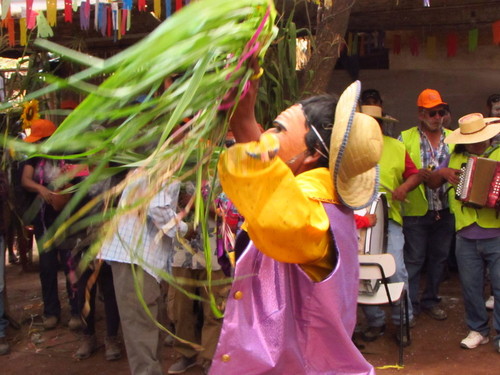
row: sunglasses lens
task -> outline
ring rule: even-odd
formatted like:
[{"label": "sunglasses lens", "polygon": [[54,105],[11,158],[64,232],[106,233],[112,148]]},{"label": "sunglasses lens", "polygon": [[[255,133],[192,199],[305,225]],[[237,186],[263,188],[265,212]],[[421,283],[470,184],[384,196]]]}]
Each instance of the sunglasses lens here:
[{"label": "sunglasses lens", "polygon": [[445,116],[447,112],[445,109],[442,109],[438,110],[432,110],[428,112],[429,116],[431,117],[435,117],[438,113],[440,116],[441,117]]}]

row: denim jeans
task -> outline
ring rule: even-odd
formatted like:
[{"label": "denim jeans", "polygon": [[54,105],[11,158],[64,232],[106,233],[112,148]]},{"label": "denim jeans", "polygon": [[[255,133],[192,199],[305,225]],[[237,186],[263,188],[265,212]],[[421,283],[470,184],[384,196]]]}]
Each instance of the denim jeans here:
[{"label": "denim jeans", "polygon": [[[396,271],[394,275],[388,279],[391,282],[404,282],[406,290],[408,290],[408,276],[404,261],[403,251],[404,243],[404,238],[401,225],[392,220],[388,220],[388,231],[387,252],[393,255],[396,263]],[[366,317],[369,327],[380,327],[385,324],[385,313],[379,306],[362,305],[362,310]],[[392,311],[392,320],[395,325],[399,325],[400,319],[400,312],[399,303],[393,306]],[[410,302],[408,303],[409,313],[409,319],[413,319],[413,310]]]},{"label": "denim jeans", "polygon": [[5,244],[3,236],[0,235],[0,337],[5,337],[6,333],[6,328],[8,324],[8,320],[4,316],[5,313],[4,308],[4,289],[5,283],[4,285],[5,267]]},{"label": "denim jeans", "polygon": [[[410,301],[412,302],[414,314],[420,312],[420,308],[428,309],[438,304],[440,300],[438,294],[440,285],[447,263],[448,256],[454,234],[454,215],[450,213],[448,209],[439,211],[440,218],[437,220],[435,211],[429,211],[423,216],[405,216],[403,219],[403,231],[405,239],[404,252],[404,260],[408,274]],[[426,285],[419,301],[419,290],[420,276],[425,263],[426,267]]]},{"label": "denim jeans", "polygon": [[489,316],[484,303],[484,277],[485,267],[487,266],[489,270],[492,291],[495,298],[493,316],[493,325],[497,333],[495,341],[500,339],[500,237],[490,239],[474,240],[467,239],[457,235],[456,242],[456,255],[460,278],[462,286],[464,301],[466,323],[470,330],[474,330],[486,336],[489,332]]}]

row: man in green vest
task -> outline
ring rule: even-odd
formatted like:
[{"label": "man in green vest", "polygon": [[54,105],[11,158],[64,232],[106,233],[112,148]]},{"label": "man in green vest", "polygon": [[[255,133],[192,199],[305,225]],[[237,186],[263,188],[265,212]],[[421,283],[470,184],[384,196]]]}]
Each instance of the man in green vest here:
[{"label": "man in green vest", "polygon": [[[466,323],[470,331],[466,338],[461,341],[460,346],[466,349],[472,349],[489,342],[489,316],[483,300],[485,268],[490,270],[491,291],[494,296],[494,310],[492,316],[493,324],[496,334],[493,338],[494,348],[500,353],[500,282],[500,237],[499,198],[493,187],[494,172],[490,175],[482,171],[479,184],[474,178],[473,188],[478,192],[482,192],[486,198],[486,204],[479,203],[478,195],[474,195],[476,204],[471,207],[471,202],[455,199],[455,189],[450,189],[449,194],[450,206],[456,217],[456,257],[463,292]],[[485,118],[479,113],[473,113],[462,117],[459,121],[459,128],[446,138],[444,142],[457,144],[448,161],[444,162],[432,175],[427,182],[430,187],[439,187],[446,181],[456,186],[459,182],[460,168],[472,157],[479,157],[476,164],[485,163],[498,172],[498,163],[500,159],[500,145],[493,143],[494,137],[500,134],[500,117]],[[476,167],[476,174],[480,168]]]},{"label": "man in green vest", "polygon": [[[403,203],[403,232],[405,237],[404,258],[409,280],[409,292],[414,314],[418,314],[421,310],[426,312],[436,320],[443,320],[447,318],[447,313],[439,306],[440,298],[438,294],[440,283],[443,277],[454,233],[454,218],[449,209],[449,204],[445,192],[446,184],[435,190],[422,185],[408,194],[408,203]],[[450,154],[453,147],[444,143],[445,136],[452,131],[444,128],[445,121],[449,113],[448,104],[443,101],[439,92],[432,89],[425,89],[419,95],[417,101],[419,125],[402,132],[400,137],[414,163],[421,171],[425,182],[432,170],[438,167]],[[420,299],[419,294],[420,273],[426,264],[426,283]]]},{"label": "man in green vest", "polygon": [[[384,134],[382,156],[379,162],[380,174],[380,191],[385,193],[389,208],[388,214],[387,243],[387,252],[394,256],[396,263],[396,274],[390,278],[390,282],[404,282],[408,291],[408,276],[404,261],[403,251],[404,239],[402,228],[401,201],[405,200],[408,193],[417,187],[422,181],[417,168],[409,156],[403,144],[399,141]],[[367,319],[368,327],[362,333],[362,338],[366,341],[373,341],[383,334],[385,330],[385,313],[380,307],[364,305],[362,309]],[[377,105],[361,105],[361,112],[376,118],[382,130],[384,122],[397,122],[397,120],[382,113],[381,100]],[[392,310],[392,320],[397,327],[400,323],[400,311],[398,306],[394,306]],[[408,303],[410,326],[413,326],[414,322],[411,303]],[[403,343],[409,346],[409,338],[403,337]],[[396,338],[401,341],[398,330]],[[362,104],[364,96],[362,93]],[[376,90],[366,90],[371,92]]]}]

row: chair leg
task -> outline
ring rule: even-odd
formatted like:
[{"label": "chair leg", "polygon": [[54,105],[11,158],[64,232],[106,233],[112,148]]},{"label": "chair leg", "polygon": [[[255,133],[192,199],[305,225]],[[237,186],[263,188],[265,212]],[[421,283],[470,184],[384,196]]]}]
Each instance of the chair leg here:
[{"label": "chair leg", "polygon": [[399,328],[400,332],[399,349],[399,359],[398,364],[399,366],[403,366],[403,351],[404,343],[403,345],[404,338],[403,333],[404,335],[404,326],[406,325],[408,328],[408,322],[405,324],[404,318],[403,311],[403,304],[406,304],[406,301],[403,299],[401,299],[400,306],[400,324]]},{"label": "chair leg", "polygon": [[406,331],[408,340],[408,345],[411,344],[410,328],[409,313],[409,308],[408,303],[412,303],[407,300],[409,299],[408,296],[406,289],[404,292],[405,310],[406,327]]}]

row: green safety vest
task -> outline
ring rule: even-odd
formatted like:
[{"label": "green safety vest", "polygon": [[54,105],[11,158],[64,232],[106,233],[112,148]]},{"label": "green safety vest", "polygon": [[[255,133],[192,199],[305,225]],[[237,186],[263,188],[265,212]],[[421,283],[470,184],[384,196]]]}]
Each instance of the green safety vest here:
[{"label": "green safety vest", "polygon": [[[404,202],[402,205],[402,214],[405,216],[424,216],[428,210],[428,202],[426,197],[424,184],[420,184],[417,188],[408,193],[407,197],[408,203]],[[402,141],[405,146],[407,151],[417,168],[421,170],[422,166],[420,143],[420,133],[417,126],[401,132]],[[448,129],[444,129],[445,135],[449,135],[452,131]],[[454,145],[449,145],[450,152],[454,150]]]},{"label": "green safety vest", "polygon": [[[455,198],[455,189],[451,188],[449,192],[449,196],[450,208],[455,215],[455,222],[456,232],[476,222],[482,228],[500,228],[500,220],[495,209],[493,208],[475,208],[466,206],[459,200]],[[462,153],[459,154],[453,153],[450,158],[449,164],[449,168],[460,169],[462,164],[467,162],[468,156]],[[487,158],[498,161],[500,160],[500,148],[498,145],[490,154]]]},{"label": "green safety vest", "polygon": [[387,201],[389,206],[389,210],[388,214],[389,218],[402,225],[401,206],[401,202],[392,199],[392,195],[385,187],[393,190],[403,183],[403,174],[405,170],[405,161],[406,151],[403,143],[393,138],[384,135],[383,152],[379,163],[380,169],[380,180],[381,184],[379,190],[386,193]]}]

